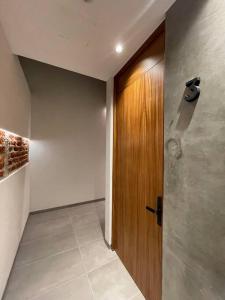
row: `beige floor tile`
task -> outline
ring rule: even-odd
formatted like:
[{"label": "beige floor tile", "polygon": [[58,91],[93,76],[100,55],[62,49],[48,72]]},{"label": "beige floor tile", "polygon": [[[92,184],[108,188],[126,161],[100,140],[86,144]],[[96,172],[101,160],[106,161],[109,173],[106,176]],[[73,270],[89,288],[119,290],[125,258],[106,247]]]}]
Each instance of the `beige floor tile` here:
[{"label": "beige floor tile", "polygon": [[142,295],[138,295],[139,291],[127,271],[117,257],[115,253],[108,249],[103,240],[104,212],[104,201],[94,203],[81,205],[56,211],[52,211],[31,216],[28,221],[20,248],[9,281],[3,300],[96,300],[143,300]]},{"label": "beige floor tile", "polygon": [[17,266],[24,264],[28,264],[36,260],[60,253],[78,247],[73,231],[71,226],[71,231],[64,232],[57,234],[52,235],[31,241],[20,245],[18,253],[16,257],[15,264]]},{"label": "beige floor tile", "polygon": [[134,296],[138,294],[139,290],[122,264],[119,260],[120,259],[116,259],[111,262],[95,270],[88,274],[92,287],[94,292],[95,300],[127,300]]},{"label": "beige floor tile", "polygon": [[145,300],[144,296],[140,293],[139,294],[131,298],[130,300]]},{"label": "beige floor tile", "polygon": [[94,222],[80,228],[74,227],[75,232],[76,236],[79,246],[83,246],[91,242],[103,239],[103,233],[100,225],[99,222]]},{"label": "beige floor tile", "polygon": [[117,257],[115,252],[108,248],[105,243],[104,240],[100,240],[95,242],[90,243],[85,246],[80,248],[82,259],[85,265],[86,270],[89,272],[105,264],[113,259]]},{"label": "beige floor tile", "polygon": [[102,211],[106,210],[105,209],[105,200],[100,201],[96,202],[95,201],[95,206],[97,210]]},{"label": "beige floor tile", "polygon": [[87,215],[83,216],[75,216],[71,217],[71,219],[72,223],[75,228],[80,228],[85,227],[94,222],[98,222],[99,220],[99,218],[96,212],[94,212]]},{"label": "beige floor tile", "polygon": [[6,291],[5,295],[4,300],[26,300],[38,295],[41,292],[60,283],[62,283],[84,274],[84,269],[83,265],[81,261],[81,257],[78,248],[67,252],[46,258],[29,265],[13,269]]},{"label": "beige floor tile", "polygon": [[100,224],[103,232],[105,231],[105,201],[99,201],[101,202],[96,202],[96,210]]},{"label": "beige floor tile", "polygon": [[37,223],[31,223],[26,226],[22,240],[22,243],[29,241],[56,234],[57,233],[62,233],[67,232],[71,230],[71,226],[70,221],[68,217],[61,217],[56,219],[50,220],[47,222]]},{"label": "beige floor tile", "polygon": [[96,211],[95,206],[95,204],[93,203],[89,203],[87,204],[83,204],[79,205],[69,208],[69,210],[68,211],[70,216],[74,216],[74,215],[78,216],[82,216],[92,213]]},{"label": "beige floor tile", "polygon": [[93,300],[93,297],[91,289],[88,280],[89,279],[85,276],[81,276],[83,277],[77,278],[69,282],[52,289],[45,294],[44,294],[39,297],[32,299],[33,300]]}]

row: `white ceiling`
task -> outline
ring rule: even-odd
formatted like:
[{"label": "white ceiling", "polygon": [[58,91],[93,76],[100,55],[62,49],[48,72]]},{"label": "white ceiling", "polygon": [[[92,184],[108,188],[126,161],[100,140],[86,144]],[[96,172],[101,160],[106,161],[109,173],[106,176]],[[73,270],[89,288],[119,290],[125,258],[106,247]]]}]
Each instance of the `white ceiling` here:
[{"label": "white ceiling", "polygon": [[[0,19],[12,49],[15,54],[23,56],[83,74],[104,80],[108,79],[116,73],[123,65],[136,51],[150,35],[163,19],[167,10],[176,0],[58,0],[0,0]],[[125,48],[123,53],[118,55],[114,50],[115,45],[119,42],[123,43]]]}]

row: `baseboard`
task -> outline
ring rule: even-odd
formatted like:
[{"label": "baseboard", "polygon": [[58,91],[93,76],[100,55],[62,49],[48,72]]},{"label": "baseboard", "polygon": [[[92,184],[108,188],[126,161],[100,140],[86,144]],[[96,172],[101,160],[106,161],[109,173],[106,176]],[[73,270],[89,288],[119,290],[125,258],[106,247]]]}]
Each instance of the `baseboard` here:
[{"label": "baseboard", "polygon": [[99,199],[91,200],[83,202],[75,203],[76,204],[71,204],[63,206],[56,207],[47,209],[39,210],[32,212],[30,212],[30,215],[41,213],[47,212],[50,211],[58,210],[71,207],[79,206],[84,204],[88,204],[102,201],[105,201],[105,198],[101,198]]}]

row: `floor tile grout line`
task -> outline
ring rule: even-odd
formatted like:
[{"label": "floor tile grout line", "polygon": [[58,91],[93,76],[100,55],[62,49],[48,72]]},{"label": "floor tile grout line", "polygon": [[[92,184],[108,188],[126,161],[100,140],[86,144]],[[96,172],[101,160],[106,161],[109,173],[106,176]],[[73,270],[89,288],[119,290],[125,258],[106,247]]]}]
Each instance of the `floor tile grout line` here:
[{"label": "floor tile grout line", "polygon": [[[83,255],[81,251],[81,247],[84,247],[97,241],[104,240],[104,236],[103,234],[103,239],[96,240],[96,241],[92,241],[86,245],[80,245],[80,244],[77,238],[76,227],[77,226],[73,226],[72,220],[70,215],[70,220],[74,233],[76,241],[77,239],[78,247],[80,254],[82,262],[86,275],[89,285],[90,289],[92,294],[93,300],[95,299],[95,294],[93,289],[92,284],[89,277],[89,274],[94,271],[96,270],[111,262],[106,262],[106,263],[99,266],[90,271],[88,271],[84,262]],[[97,213],[99,223],[100,223],[99,216]],[[113,258],[112,262],[114,260]],[[117,259],[116,257],[115,259]]]},{"label": "floor tile grout line", "polygon": [[[117,259],[118,259],[117,255],[116,257],[114,257],[109,261],[105,261],[107,262],[103,263],[97,267],[92,269],[93,270],[89,270],[89,272],[86,268],[86,266],[84,263],[84,265],[87,275],[96,270],[106,265],[112,261],[116,260]],[[83,255],[80,248],[86,247],[94,243],[99,241],[103,241],[104,243],[104,236],[102,232],[103,237],[102,235],[102,239],[98,239],[90,242],[84,245],[80,245],[78,240],[78,245],[80,252],[81,258],[83,261]],[[74,229],[75,231],[75,228]]]},{"label": "floor tile grout line", "polygon": [[74,238],[78,247],[78,249],[80,256],[83,268],[84,268],[85,273],[87,273],[86,270],[85,265],[82,258],[82,254],[80,248],[79,242],[77,238],[77,234],[75,229],[72,223],[72,220],[70,215],[69,217],[69,221],[72,227],[72,230]]},{"label": "floor tile grout line", "polygon": [[72,247],[72,248],[61,251],[47,256],[37,259],[29,263],[25,263],[20,265],[15,265],[15,269],[20,269],[26,267],[27,267],[36,263],[40,261],[44,261],[43,260],[51,258],[65,253],[70,252],[73,250],[75,250],[79,248],[77,247]]},{"label": "floor tile grout line", "polygon": [[[87,272],[83,262],[79,246],[74,229],[72,223],[71,217],[72,216],[68,215],[68,219],[70,226],[71,224],[73,236],[76,243],[77,247],[73,249],[78,249],[80,255],[81,261],[82,262],[80,262],[83,268],[84,273],[79,276],[71,276],[71,278],[64,281],[58,282],[60,283],[50,285],[47,287],[43,289],[43,291],[42,295],[46,294],[52,290],[54,288],[56,288],[65,285],[70,282],[77,278],[79,278],[83,276],[86,276],[87,278]],[[35,298],[38,299],[38,295],[28,299],[31,300],[35,300]],[[69,252],[67,251],[63,251],[62,253]],[[51,256],[55,256],[57,255],[53,255]]]},{"label": "floor tile grout line", "polygon": [[[43,289],[41,295],[35,295],[35,296],[28,299],[29,300],[34,300],[39,298],[39,297],[49,293],[52,290],[59,287],[64,286],[77,279],[84,277],[88,280],[88,283],[94,300],[95,296],[91,281],[90,282],[89,274],[96,270],[97,270],[106,265],[118,259],[119,258],[114,258],[113,260],[106,263],[88,272],[87,272],[85,267],[84,269],[84,273],[78,276],[72,276],[71,278],[64,281],[60,282],[56,284],[53,284]],[[137,293],[139,294],[136,294],[130,298],[128,299],[131,300],[138,295],[141,293]]]},{"label": "floor tile grout line", "polygon": [[[84,264],[85,269],[87,274],[88,274],[98,269],[111,262],[119,258],[116,255],[114,258],[113,256],[111,260],[110,258],[110,260],[103,263],[97,267],[93,268],[94,269],[88,270],[86,269],[86,265]],[[88,244],[87,245],[90,245],[97,242],[102,241],[104,242],[104,239],[99,239],[94,241],[93,241]],[[82,261],[83,259],[83,255],[80,248],[86,247],[86,245],[84,245],[85,246],[80,246],[78,247],[80,251],[81,257]]]},{"label": "floor tile grout line", "polygon": [[41,296],[45,295],[54,289],[57,288],[64,286],[72,282],[77,279],[79,279],[86,276],[86,274],[84,273],[82,274],[81,274],[77,276],[71,276],[71,278],[64,281],[59,282],[55,284],[53,284],[49,286],[45,289],[42,290],[41,294],[33,296],[30,298],[26,300],[33,300],[37,299]]},{"label": "floor tile grout line", "polygon": [[[37,299],[41,296],[45,295],[46,294],[52,290],[60,287],[70,283],[71,282],[76,279],[78,279],[85,276],[87,278],[90,289],[94,300],[95,296],[91,281],[90,282],[89,274],[96,270],[97,270],[110,263],[113,261],[117,260],[118,259],[117,257],[113,259],[113,260],[106,263],[89,272],[87,271],[84,265],[84,273],[78,276],[71,276],[71,278],[57,283],[55,285],[54,283],[42,289],[42,290],[41,294],[33,296],[27,300],[33,300]],[[130,298],[129,300],[131,300],[138,295],[140,294],[138,293]]]},{"label": "floor tile grout line", "polygon": [[76,231],[74,227],[73,226],[75,238],[77,240],[78,248],[80,253],[81,259],[82,261],[87,275],[91,272],[98,269],[99,268],[106,264],[110,262],[111,261],[108,261],[93,269],[89,271],[88,271],[84,262],[84,259],[81,249],[82,248],[89,246],[94,243],[98,242],[99,241],[103,241],[104,243],[104,236],[100,239],[94,240],[83,245],[80,245],[79,241],[77,239],[76,235]]},{"label": "floor tile grout line", "polygon": [[[75,244],[74,247],[37,259],[29,263],[25,263],[16,268],[28,267],[37,262],[42,261],[51,257],[55,257],[55,256],[75,250],[79,251],[80,258],[79,262],[76,262],[76,265],[83,269],[80,270],[80,274],[76,275],[73,273],[67,278],[63,277],[61,281],[57,280],[53,282],[43,286],[38,292],[27,300],[34,300],[47,294],[57,288],[59,288],[68,284],[74,280],[84,277],[86,279],[93,299],[94,300],[96,295],[94,291],[95,290],[91,280],[91,273],[92,273],[117,260],[118,260],[118,256],[116,255],[107,260],[107,259],[102,263],[97,262],[97,266],[90,270],[88,270],[88,264],[85,264],[85,252],[81,252],[83,247],[88,248],[93,244],[99,241],[104,241],[104,233],[101,228],[101,234],[102,238],[100,239],[92,240],[84,244],[80,243],[77,234],[79,235],[77,232],[78,227],[74,224],[73,219],[77,217],[73,213],[72,216],[68,210],[63,217],[66,219],[70,229],[69,232],[70,232]],[[101,220],[103,221],[101,209],[101,206],[98,210],[96,203],[94,209],[94,210],[97,215],[98,222],[101,227]],[[131,300],[138,296],[140,293],[131,296],[128,300]],[[85,217],[89,214],[86,214],[81,217]],[[38,240],[29,241],[31,243]],[[56,218],[58,219],[62,217]],[[39,238],[42,239],[43,237]]]},{"label": "floor tile grout line", "polygon": [[[75,224],[73,224],[72,220],[70,220],[71,222],[72,228],[74,232],[77,243],[79,248],[86,247],[90,244],[92,244],[94,242],[101,241],[99,240],[104,240],[104,234],[102,231],[102,238],[99,238],[95,240],[93,240],[89,242],[82,244],[80,244],[79,239],[77,237],[76,227]],[[98,216],[98,221],[97,219],[98,224],[100,227],[101,229],[101,226],[100,221]],[[96,224],[96,221],[94,221],[90,223],[95,224]],[[83,229],[85,227],[84,225]],[[89,223],[88,225],[90,225]]]},{"label": "floor tile grout line", "polygon": [[[91,291],[93,300],[95,299],[95,295],[94,290],[91,283],[88,273],[85,263],[83,262],[86,273],[86,276],[88,281],[89,287]],[[80,245],[79,246],[79,250],[81,255],[81,259],[83,256],[81,252]]]},{"label": "floor tile grout line", "polygon": [[91,283],[89,279],[87,270],[84,262],[82,253],[80,247],[79,242],[76,235],[76,230],[73,225],[72,222],[72,220],[70,216],[69,218],[71,223],[72,229],[73,227],[74,236],[76,240],[78,247],[82,263],[85,273],[85,275],[87,279],[88,283],[92,296],[93,300],[94,300],[94,293]]},{"label": "floor tile grout line", "polygon": [[[64,224],[67,225],[71,225],[73,230],[74,225],[72,221],[71,222],[71,218],[76,217],[79,215],[73,214],[72,215],[69,211],[64,214],[66,215],[59,216],[56,218],[48,220],[35,224],[35,225],[39,225],[44,223],[45,224],[55,221],[59,219],[63,219],[64,218],[68,220],[69,217],[69,222]],[[36,241],[40,240],[44,238],[48,238],[48,237],[52,236],[52,234],[48,234],[37,238],[29,240],[21,241],[20,246],[25,245],[33,242]],[[91,214],[95,212],[95,209],[94,211],[89,213],[85,213],[84,215],[79,216],[80,217],[84,217]],[[59,233],[55,233],[54,236],[58,234]],[[95,221],[99,221],[99,219]],[[94,220],[93,222],[95,222]],[[97,216],[98,218],[98,215]]]},{"label": "floor tile grout line", "polygon": [[93,272],[96,271],[101,268],[107,265],[108,264],[109,264],[117,260],[119,258],[116,257],[111,260],[104,263],[93,269],[89,271],[87,271],[87,273],[88,275]]},{"label": "floor tile grout line", "polygon": [[[70,220],[72,227],[73,230],[76,237],[77,242],[79,247],[84,247],[91,243],[97,241],[102,239],[100,239],[92,240],[92,241],[82,244],[80,244],[79,239],[77,237],[76,225],[73,223],[71,219]],[[102,238],[104,241],[104,233],[102,231],[100,221],[98,216],[98,220],[91,222],[88,224],[83,225],[85,226],[80,227],[80,229],[87,228],[89,225],[94,224],[98,224],[100,227],[102,234]]]},{"label": "floor tile grout line", "polygon": [[[60,233],[56,233],[52,234],[53,233],[49,234],[51,233],[44,235],[36,238],[23,241],[21,239],[20,246],[26,245],[33,242],[40,240],[44,238],[48,238],[52,236],[54,236]],[[65,223],[63,226],[70,225],[69,223]],[[65,230],[65,233],[69,232],[67,231],[69,230]]]},{"label": "floor tile grout line", "polygon": [[[20,242],[19,247],[24,246],[31,244],[35,242],[37,242],[44,239],[49,239],[47,238],[53,237],[53,238],[57,236],[57,235],[64,234],[69,234],[70,232],[70,231],[68,228],[67,230],[60,232],[61,233],[57,232],[41,236],[40,237],[25,241],[26,242]],[[69,223],[65,225],[70,225]]]},{"label": "floor tile grout line", "polygon": [[[93,270],[90,271],[86,274],[91,288],[93,292],[93,296],[95,297],[94,291],[92,285],[92,284],[89,277],[90,273],[94,272],[92,271],[98,271],[96,270],[100,269],[108,264],[109,264],[117,260],[119,260],[118,256],[117,258],[116,256],[115,258],[108,262],[100,266],[99,266]],[[128,300],[131,300],[138,296],[140,293],[139,291],[137,294],[131,296]]]},{"label": "floor tile grout line", "polygon": [[[76,232],[75,227],[72,222],[72,218],[75,215],[71,216],[70,214],[68,214],[69,224],[71,225],[72,229],[73,236],[77,246],[73,249],[78,249],[80,255],[81,261],[82,267],[83,265],[84,274],[81,275],[77,277],[78,276],[75,276],[72,278],[61,282],[55,285],[52,285],[43,290],[43,295],[48,293],[49,292],[54,288],[56,288],[65,285],[70,282],[74,280],[75,278],[79,278],[83,276],[84,276],[87,278],[90,289],[93,299],[94,300],[94,293],[88,274],[89,273],[87,270],[83,260],[83,256],[80,248],[87,245],[80,245],[78,240]],[[29,300],[33,300],[38,299],[38,295],[29,299]],[[104,265],[102,265],[95,269],[97,269],[103,266]],[[94,242],[96,241],[91,241],[90,244]],[[64,251],[62,253],[66,252],[68,251]],[[94,271],[93,269],[91,272]],[[51,255],[54,256],[56,255]],[[103,240],[102,238],[101,240]],[[42,260],[41,258],[40,260]]]},{"label": "floor tile grout line", "polygon": [[[34,224],[37,225],[44,223],[48,223],[56,220],[61,218],[65,218],[69,217],[78,216],[75,212],[73,215],[73,213],[69,211],[69,208],[65,208],[65,210],[66,210],[64,214],[58,216],[51,219],[42,221],[40,223]],[[93,211],[87,212],[86,212],[83,214],[79,216],[85,216],[97,211],[98,213],[97,204],[95,203],[93,203]],[[81,205],[77,206],[75,206],[75,208],[82,207],[82,205],[87,205],[89,204],[83,203]],[[40,214],[33,214],[35,216]],[[104,200],[99,200],[101,201],[97,202],[98,203]],[[31,218],[32,214],[28,217]],[[49,213],[47,212],[42,212],[45,213]],[[59,210],[61,209],[57,210],[57,211],[61,211]],[[64,210],[63,207],[62,209]]]},{"label": "floor tile grout line", "polygon": [[95,295],[94,290],[92,286],[92,283],[91,282],[88,274],[86,274],[90,289],[92,294],[93,300],[95,299]]},{"label": "floor tile grout line", "polygon": [[[87,212],[79,216],[79,215],[71,213],[70,211],[65,212],[65,214],[56,217],[52,219],[42,221],[36,224],[33,225],[37,226],[36,225],[45,224],[52,223],[50,222],[57,221],[59,219],[63,219],[63,218],[67,219],[69,216],[70,218],[77,217],[84,217],[91,214],[96,213],[99,220],[99,217],[96,211],[96,207],[94,205],[93,210],[94,211]],[[26,244],[31,243],[36,240],[41,239],[44,237],[48,237],[52,235],[50,234],[36,239],[30,240],[21,241],[20,245],[22,245]],[[71,222],[67,223],[69,224],[70,223],[71,225]],[[39,214],[34,214],[37,215]],[[80,205],[79,207],[81,207]]]},{"label": "floor tile grout line", "polygon": [[[19,269],[24,267],[28,267],[28,266],[36,263],[45,259],[46,259],[57,256],[58,255],[69,252],[78,248],[78,244],[75,236],[74,235],[73,227],[71,223],[70,219],[69,217],[69,221],[68,219],[69,215],[69,214],[66,216],[62,216],[67,219],[68,221],[68,223],[67,224],[71,226],[72,234],[73,237],[75,241],[75,243],[74,247],[49,255],[46,256],[38,259],[36,259],[29,263],[25,263],[17,265],[15,265],[15,269]],[[35,240],[20,244],[20,246],[25,245],[26,245],[35,241],[36,241],[53,236],[49,234],[49,235],[44,236],[37,239],[35,239]],[[52,235],[55,236],[59,233],[56,233]],[[65,232],[65,233],[69,233],[69,230]],[[56,220],[55,218],[54,220]]]}]

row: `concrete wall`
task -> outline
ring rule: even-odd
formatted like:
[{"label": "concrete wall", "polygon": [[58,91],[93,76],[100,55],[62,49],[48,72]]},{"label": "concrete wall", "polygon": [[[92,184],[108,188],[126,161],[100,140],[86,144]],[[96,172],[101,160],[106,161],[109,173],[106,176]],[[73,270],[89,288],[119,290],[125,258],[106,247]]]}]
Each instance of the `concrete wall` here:
[{"label": "concrete wall", "polygon": [[[163,300],[225,300],[225,294],[225,137],[225,1],[217,0],[192,0],[186,1],[178,0],[167,14],[166,29],[166,59],[165,94],[165,189],[164,212],[163,285]],[[188,103],[182,100],[186,81],[196,76],[201,76],[201,95],[197,103]]]},{"label": "concrete wall", "polygon": [[113,177],[112,179],[113,169],[113,107],[114,85],[114,79],[112,78],[107,81],[106,105],[107,110],[106,121],[106,173],[105,206],[105,238],[108,244],[111,245],[112,241],[112,183]]},{"label": "concrete wall", "polygon": [[[8,177],[0,181],[0,299],[1,299],[18,247],[29,212],[29,165],[20,169]],[[30,129],[30,93],[24,75],[17,57],[12,54],[0,25],[0,60],[1,64],[0,73],[0,128],[8,130],[25,137],[29,137]]]},{"label": "concrete wall", "polygon": [[105,82],[38,62],[27,59],[21,59],[22,65],[25,71],[32,93],[32,133],[31,156],[31,210],[34,211],[102,198],[105,198],[105,130],[106,108],[106,87]]}]

